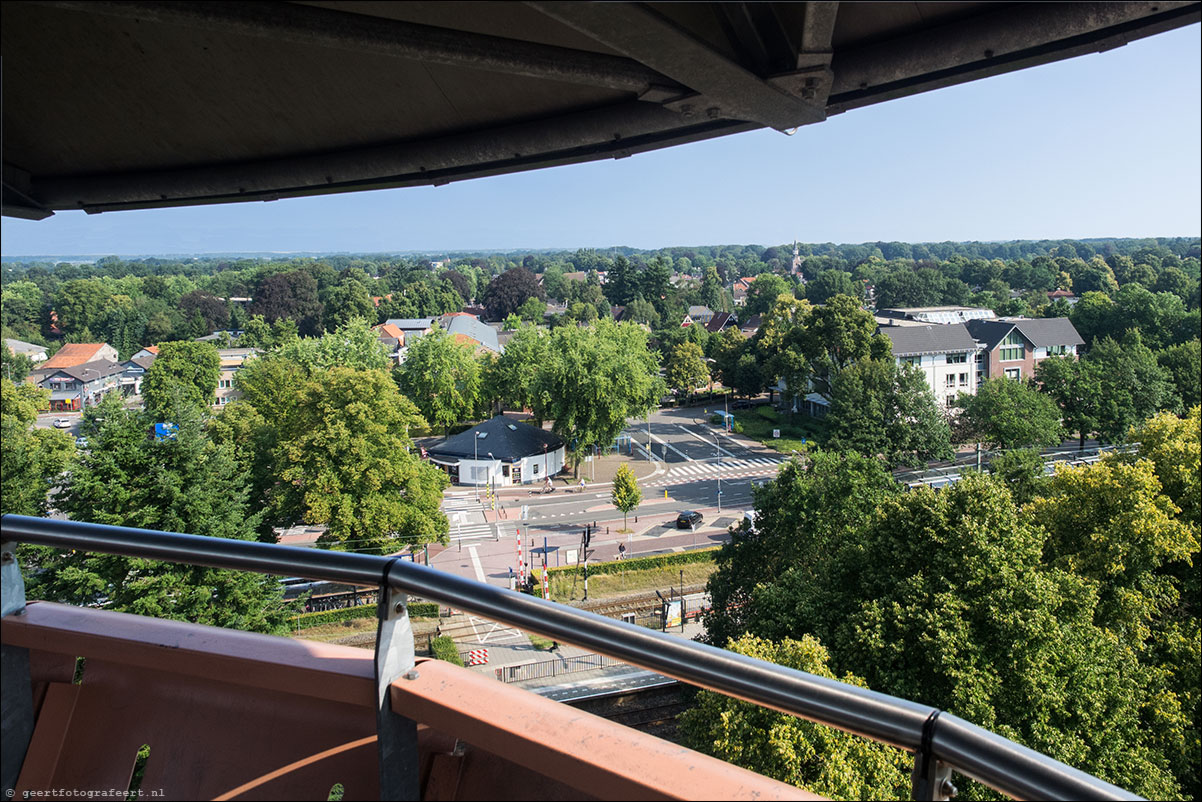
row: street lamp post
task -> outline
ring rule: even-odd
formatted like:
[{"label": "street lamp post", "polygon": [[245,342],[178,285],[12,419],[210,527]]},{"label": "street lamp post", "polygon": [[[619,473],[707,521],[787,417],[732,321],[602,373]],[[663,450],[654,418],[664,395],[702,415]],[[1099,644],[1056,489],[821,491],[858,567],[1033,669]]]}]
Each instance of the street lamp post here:
[{"label": "street lamp post", "polygon": [[717,505],[718,513],[720,514],[722,510],[721,505],[722,498],[721,483],[721,447],[716,433],[715,436],[715,443],[717,450],[714,455],[719,460],[717,479]]},{"label": "street lamp post", "polygon": [[[475,501],[479,503],[479,484],[476,472],[478,469],[478,465],[473,464],[473,482],[475,497]],[[478,463],[478,442],[481,432],[475,432],[473,440],[474,450],[474,463]]]}]

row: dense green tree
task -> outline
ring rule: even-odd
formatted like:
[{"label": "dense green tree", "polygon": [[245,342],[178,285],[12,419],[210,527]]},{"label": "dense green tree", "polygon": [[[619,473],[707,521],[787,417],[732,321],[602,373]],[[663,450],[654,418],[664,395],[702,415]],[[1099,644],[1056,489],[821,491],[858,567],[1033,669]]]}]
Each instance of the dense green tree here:
[{"label": "dense green tree", "polygon": [[1165,407],[1179,413],[1202,403],[1202,350],[1199,339],[1195,338],[1191,341],[1170,347],[1161,351],[1156,354],[1157,360],[1171,382],[1171,398]]},{"label": "dense green tree", "polygon": [[748,318],[756,314],[766,315],[776,303],[778,297],[783,294],[791,294],[791,287],[788,281],[780,276],[770,273],[765,273],[757,277],[752,281],[748,291],[744,311]]},{"label": "dense green tree", "polygon": [[281,344],[271,358],[287,361],[303,367],[310,372],[323,370],[333,367],[348,367],[363,370],[377,370],[386,371],[392,366],[392,361],[375,331],[370,328],[365,319],[353,318],[334,330],[316,338],[293,339]]},{"label": "dense green tree", "polygon": [[702,350],[697,344],[686,342],[675,346],[671,351],[664,365],[665,376],[667,387],[679,396],[690,394],[694,389],[705,384],[710,378]]},{"label": "dense green tree", "polygon": [[1060,443],[1063,434],[1058,407],[1052,399],[1027,383],[1004,378],[994,378],[983,383],[974,394],[960,394],[958,401],[967,422],[967,428],[973,440],[986,443],[990,448],[1005,449],[1052,446]]},{"label": "dense green tree", "polygon": [[32,359],[24,353],[16,354],[5,344],[0,351],[0,375],[16,384],[22,383],[33,368]]},{"label": "dense green tree", "polygon": [[536,297],[530,297],[518,308],[517,315],[524,321],[536,325],[544,324],[547,306],[545,301]]},{"label": "dense green tree", "polygon": [[1107,294],[1099,292],[1084,293],[1072,309],[1070,320],[1087,345],[1091,345],[1097,338],[1114,334],[1116,326],[1114,302]]},{"label": "dense green tree", "polygon": [[501,321],[510,314],[517,312],[525,301],[532,297],[544,300],[545,295],[534,274],[524,268],[513,268],[494,278],[485,289],[482,300],[488,320]]},{"label": "dense green tree", "polygon": [[639,293],[639,284],[637,270],[625,256],[620,255],[615,258],[613,265],[608,274],[604,290],[605,295],[611,304],[624,306],[630,303]]},{"label": "dense green tree", "polygon": [[405,360],[395,371],[397,384],[430,424],[446,430],[452,425],[472,417],[477,411],[481,401],[481,382],[480,367],[470,347],[459,343],[440,328],[422,336],[408,348]]},{"label": "dense green tree", "polygon": [[177,341],[159,344],[159,352],[143,380],[142,393],[147,411],[158,416],[158,421],[170,421],[163,415],[182,398],[202,408],[212,405],[219,378],[220,359],[216,348],[209,342]]},{"label": "dense green tree", "polygon": [[178,307],[185,317],[190,317],[194,312],[199,312],[203,320],[204,335],[217,330],[225,329],[229,326],[230,312],[227,302],[207,292],[200,290],[195,290],[182,296],[179,301]]},{"label": "dense green tree", "polygon": [[[686,746],[831,799],[896,799],[910,796],[910,757],[904,752],[822,725],[709,691],[700,691],[694,705],[680,716],[679,725]],[[776,643],[748,635],[725,644],[729,651],[864,688],[864,680],[850,673],[838,677],[828,668],[829,655],[819,642],[807,634],[798,639],[786,638]]]},{"label": "dense green tree", "polygon": [[546,360],[550,336],[545,330],[530,326],[523,326],[517,330],[500,356],[485,363],[483,370],[483,394],[491,402],[496,402],[520,409],[534,408],[538,375]]},{"label": "dense green tree", "polygon": [[815,308],[803,324],[804,335],[801,340],[801,350],[809,365],[810,378],[814,391],[830,398],[833,393],[833,382],[838,373],[853,364],[866,359],[890,359],[891,346],[887,337],[876,333],[874,317],[861,307],[857,299],[844,295],[837,295],[828,299],[826,304]]},{"label": "dense green tree", "polygon": [[925,378],[918,370],[908,365],[898,365],[890,360],[865,359],[840,371],[834,381],[827,423],[829,432],[828,447],[838,451],[852,451],[881,457],[891,466],[905,465],[919,467],[931,460],[949,459],[953,456],[949,424],[938,409]]},{"label": "dense green tree", "polygon": [[658,377],[658,358],[647,348],[647,332],[637,325],[617,323],[605,318],[592,327],[560,326],[551,333],[543,369],[538,372],[533,395],[533,412],[538,420],[554,420],[553,430],[574,446],[570,456],[577,467],[583,455],[594,446],[607,446],[615,440],[630,418],[641,417],[655,406],[664,391],[663,381]]},{"label": "dense green tree", "polygon": [[278,273],[267,276],[260,283],[248,311],[253,315],[262,315],[267,323],[274,323],[283,318],[293,319],[300,334],[313,335],[321,331],[323,307],[318,294],[318,284],[311,273],[304,270],[296,270],[288,273]]},{"label": "dense green tree", "polygon": [[722,281],[715,267],[708,267],[705,272],[698,296],[700,303],[716,311],[721,309],[722,301]]},{"label": "dense green tree", "polygon": [[38,413],[47,408],[50,392],[27,384],[16,386],[7,378],[0,378],[0,440],[3,444],[0,457],[0,512],[28,515],[37,515],[45,513],[47,493],[57,482],[74,450],[65,432],[52,429],[34,429]]},{"label": "dense green tree", "polygon": [[77,334],[89,328],[99,317],[110,295],[102,283],[95,279],[76,279],[62,283],[59,287],[53,304],[59,327],[65,335]]},{"label": "dense green tree", "polygon": [[1046,485],[1045,464],[1039,451],[1032,449],[1020,448],[997,454],[990,459],[988,466],[989,473],[997,477],[1007,485],[1016,503],[1025,504],[1040,494]]},{"label": "dense green tree", "polygon": [[1100,391],[1097,406],[1096,431],[1099,438],[1107,442],[1124,442],[1130,428],[1139,424],[1172,403],[1172,387],[1166,373],[1159,365],[1154,354],[1142,344],[1138,330],[1130,330],[1120,343],[1106,337],[1095,343],[1084,360],[1099,378]]},{"label": "dense green tree", "polygon": [[[82,429],[91,446],[78,459],[55,503],[74,520],[252,541],[257,517],[249,512],[247,486],[228,446],[213,443],[202,431],[202,410],[184,401],[170,410],[179,432],[171,439],[157,439],[147,432],[153,420],[140,411],[126,410],[115,394],[87,412]],[[281,587],[276,579],[258,574],[179,565],[146,559],[32,548],[26,553],[32,565],[29,595],[74,604],[104,603],[107,609],[254,631],[277,632],[283,629],[289,612],[281,600]]]},{"label": "dense green tree", "polygon": [[627,305],[623,320],[647,325],[652,328],[658,327],[660,323],[660,316],[655,307],[649,302],[638,296]]},{"label": "dense green tree", "polygon": [[807,284],[805,296],[811,303],[818,304],[824,303],[833,296],[838,295],[857,296],[860,291],[849,272],[837,270],[826,270],[815,279]]},{"label": "dense green tree", "polygon": [[1093,364],[1070,357],[1051,357],[1043,360],[1036,365],[1035,378],[1042,388],[1056,403],[1060,409],[1064,428],[1069,433],[1077,433],[1082,449],[1086,439],[1095,431],[1099,424],[1102,384],[1099,370]]},{"label": "dense green tree", "polygon": [[438,275],[439,280],[449,282],[454,289],[459,295],[464,304],[470,303],[474,295],[473,287],[475,283],[468,276],[457,270],[446,270]]},{"label": "dense green tree", "polygon": [[415,406],[402,396],[384,372],[337,367],[317,372],[295,390],[295,408],[279,424],[277,459],[280,481],[272,490],[272,503],[282,517],[330,527],[319,543],[328,547],[366,553],[390,554],[404,547],[446,541],[447,520],[440,510],[443,490],[448,483],[445,474],[412,455],[409,430],[425,424]]},{"label": "dense green tree", "polygon": [[376,311],[368,287],[361,281],[349,277],[341,280],[335,285],[328,288],[322,297],[323,307],[323,323],[326,330],[331,331],[354,319],[370,320],[375,317]]},{"label": "dense green tree", "polygon": [[670,281],[672,274],[672,267],[665,259],[657,256],[649,261],[641,272],[639,287],[641,295],[656,308],[661,317],[665,316],[666,310],[666,302],[671,288]]},{"label": "dense green tree", "polygon": [[[817,564],[783,572],[774,580],[749,589],[746,615],[751,633],[774,641],[812,633],[830,650],[832,671],[855,669],[872,689],[937,707],[1149,798],[1176,798],[1181,793],[1160,745],[1184,724],[1178,708],[1158,692],[1157,672],[1140,663],[1136,653],[1093,622],[1099,599],[1091,583],[1073,572],[1043,563],[1044,531],[1016,509],[1007,489],[993,477],[972,474],[943,490],[920,489],[883,500],[867,521],[812,558]],[[960,792],[968,798],[982,798],[982,789],[969,786]]]}]

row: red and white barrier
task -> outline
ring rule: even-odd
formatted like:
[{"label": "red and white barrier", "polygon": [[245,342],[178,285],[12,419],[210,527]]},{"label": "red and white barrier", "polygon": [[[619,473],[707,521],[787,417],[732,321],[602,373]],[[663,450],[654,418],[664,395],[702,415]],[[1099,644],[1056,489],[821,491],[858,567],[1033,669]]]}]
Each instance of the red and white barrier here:
[{"label": "red and white barrier", "polygon": [[464,657],[464,662],[466,666],[475,666],[488,664],[488,649],[475,649],[468,651]]}]

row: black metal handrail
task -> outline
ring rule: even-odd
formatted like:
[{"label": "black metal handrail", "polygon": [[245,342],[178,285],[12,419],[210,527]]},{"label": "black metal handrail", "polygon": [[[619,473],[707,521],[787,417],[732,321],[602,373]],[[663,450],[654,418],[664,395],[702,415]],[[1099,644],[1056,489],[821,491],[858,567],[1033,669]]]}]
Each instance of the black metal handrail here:
[{"label": "black metal handrail", "polygon": [[393,558],[15,515],[0,518],[3,540],[221,568],[352,583],[385,585],[563,642],[575,644],[683,681],[913,752],[927,745],[932,758],[1005,794],[1020,798],[1077,799],[1141,799],[1133,794],[935,708],[781,666],[501,588]]}]

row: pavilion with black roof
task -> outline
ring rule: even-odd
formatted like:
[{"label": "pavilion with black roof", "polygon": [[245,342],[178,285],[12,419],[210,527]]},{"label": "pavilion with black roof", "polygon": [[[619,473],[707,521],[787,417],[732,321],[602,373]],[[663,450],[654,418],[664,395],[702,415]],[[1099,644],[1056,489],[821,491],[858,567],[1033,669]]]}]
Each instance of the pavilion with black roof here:
[{"label": "pavilion with black roof", "polygon": [[453,483],[467,485],[485,485],[502,486],[540,482],[562,470],[565,463],[565,442],[552,432],[502,415],[498,415],[429,449],[428,454],[430,461],[447,471]]}]

